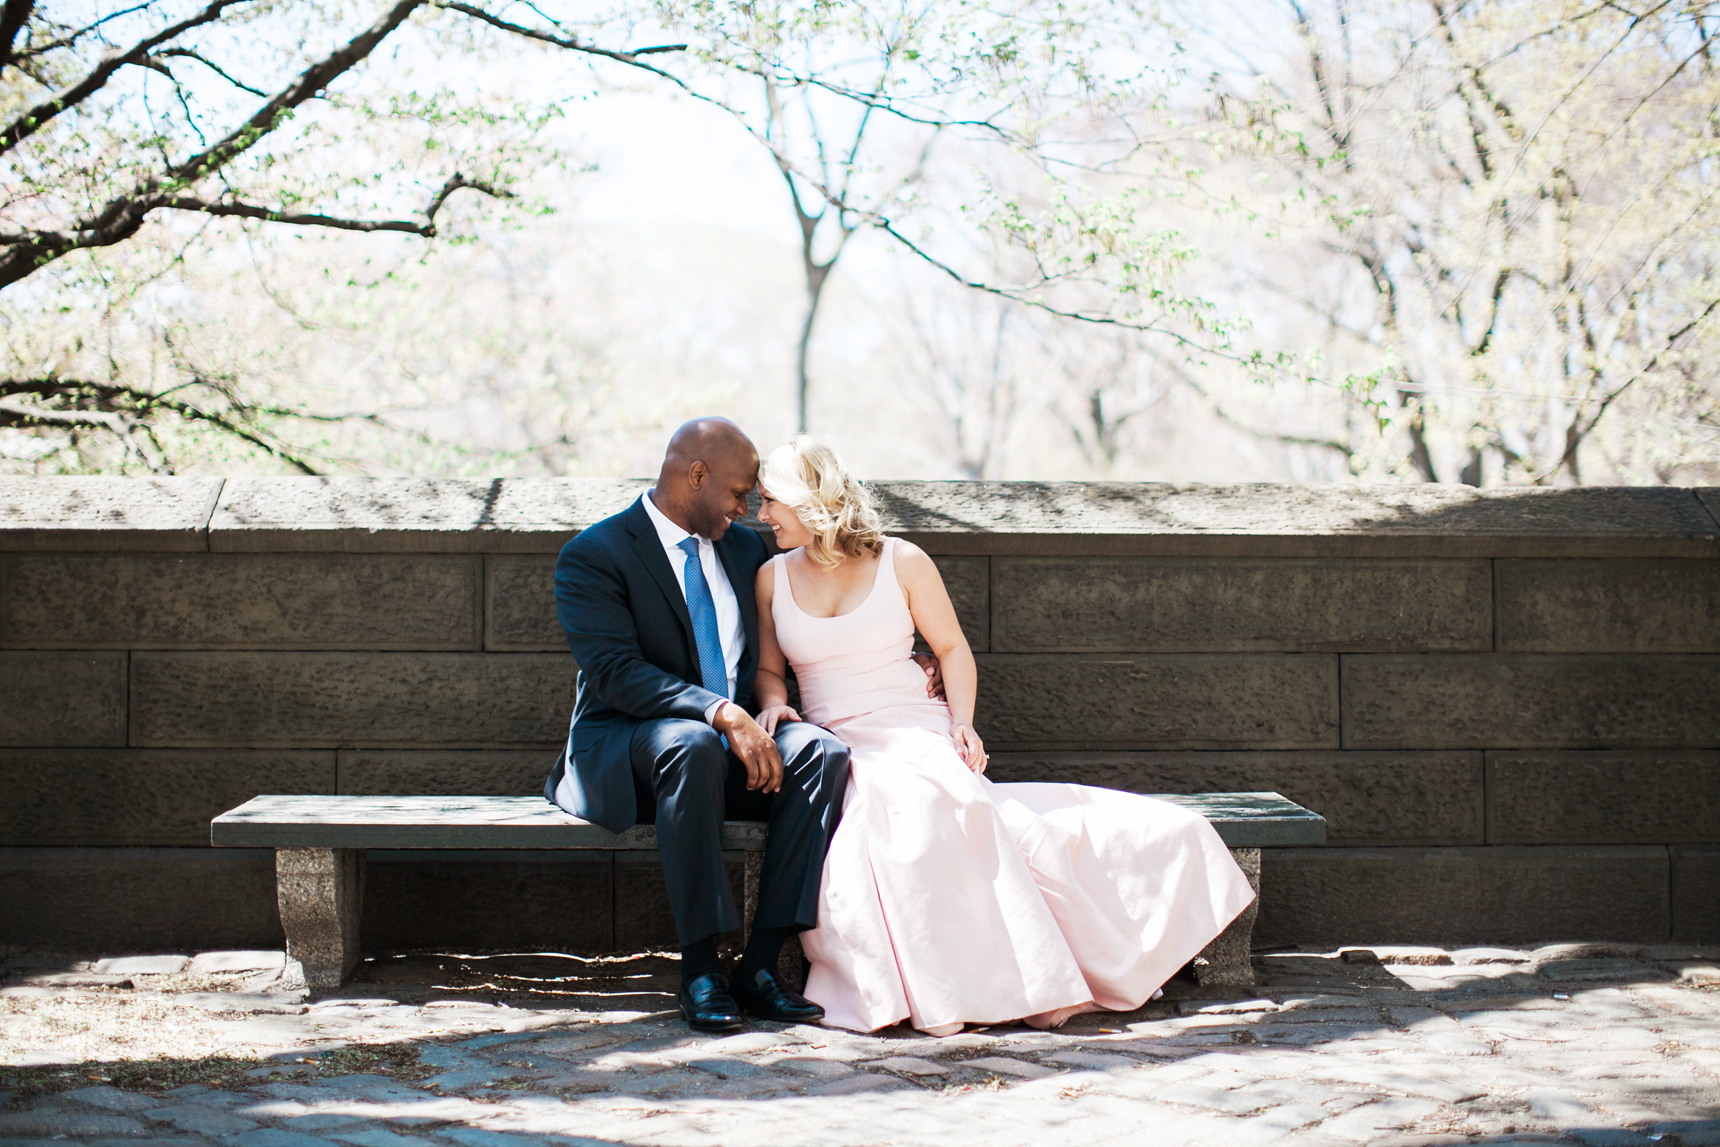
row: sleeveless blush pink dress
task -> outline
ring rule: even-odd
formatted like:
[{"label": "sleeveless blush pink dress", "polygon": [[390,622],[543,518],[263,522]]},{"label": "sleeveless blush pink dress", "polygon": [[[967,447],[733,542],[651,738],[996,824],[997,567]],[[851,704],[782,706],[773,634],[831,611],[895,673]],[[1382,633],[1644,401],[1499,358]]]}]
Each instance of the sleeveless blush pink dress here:
[{"label": "sleeveless blush pink dress", "polygon": [[800,937],[811,964],[805,995],[825,1009],[827,1024],[865,1032],[906,1020],[931,1035],[953,1034],[965,1024],[1022,1020],[1050,1027],[1079,1012],[1136,1009],[1250,903],[1254,893],[1214,829],[1199,815],[1147,797],[1094,787],[1055,783],[994,783],[968,769],[953,746],[948,705],[926,695],[926,676],[911,659],[915,627],[894,571],[895,540],[887,538],[871,593],[861,607],[835,618],[811,617],[796,606],[783,557],[776,557],[772,613],[778,640],[800,683],[803,717],[832,731],[851,748],[851,773],[842,815],[823,868],[817,926]]}]

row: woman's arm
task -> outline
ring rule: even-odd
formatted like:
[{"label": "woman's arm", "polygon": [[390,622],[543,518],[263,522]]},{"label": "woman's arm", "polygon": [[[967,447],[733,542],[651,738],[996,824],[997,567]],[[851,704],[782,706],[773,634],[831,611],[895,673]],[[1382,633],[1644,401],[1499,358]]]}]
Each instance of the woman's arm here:
[{"label": "woman's arm", "polygon": [[932,559],[913,543],[897,540],[895,548],[895,570],[916,628],[937,657],[942,668],[945,691],[952,717],[952,733],[967,765],[977,772],[984,772],[986,761],[983,744],[972,725],[977,695],[977,666],[941,577]]},{"label": "woman's arm", "polygon": [[758,721],[767,733],[774,733],[779,720],[799,721],[799,713],[787,705],[786,660],[776,638],[772,608],[775,581],[773,563],[787,558],[778,557],[760,567],[755,577],[755,598],[757,605],[760,648],[754,698],[760,709]]}]

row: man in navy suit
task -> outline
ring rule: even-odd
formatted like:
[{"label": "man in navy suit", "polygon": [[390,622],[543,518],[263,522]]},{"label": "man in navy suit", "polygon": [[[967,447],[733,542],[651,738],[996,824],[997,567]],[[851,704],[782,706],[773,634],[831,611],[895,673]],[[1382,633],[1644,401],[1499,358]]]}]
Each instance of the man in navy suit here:
[{"label": "man in navy suit", "polygon": [[[620,832],[642,821],[654,821],[682,954],[680,1005],[690,1025],[703,1031],[739,1028],[742,1011],[786,1022],[817,1022],[823,1010],[780,983],[775,972],[786,938],[814,925],[823,858],[840,813],[848,772],[848,750],[832,733],[806,722],[783,722],[773,738],[750,715],[759,646],[754,574],[770,555],[763,539],[748,528],[728,528],[747,513],[747,496],[756,483],[759,458],[751,441],[727,419],[705,418],[682,425],[670,442],[656,486],[626,510],[581,532],[562,548],[554,577],[558,615],[580,669],[570,737],[546,784],[546,797],[568,812]],[[741,926],[721,852],[723,819],[760,819],[770,823],[755,919],[732,985],[718,961],[715,938]]]}]

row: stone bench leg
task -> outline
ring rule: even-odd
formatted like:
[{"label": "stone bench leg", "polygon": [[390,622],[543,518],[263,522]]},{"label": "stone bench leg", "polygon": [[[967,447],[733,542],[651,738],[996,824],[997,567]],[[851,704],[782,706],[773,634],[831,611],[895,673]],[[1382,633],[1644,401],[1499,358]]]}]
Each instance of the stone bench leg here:
[{"label": "stone bench leg", "polygon": [[1239,916],[1195,958],[1193,971],[1201,986],[1246,988],[1254,986],[1256,982],[1251,960],[1252,931],[1259,907],[1261,851],[1257,848],[1231,849],[1233,857],[1246,876],[1255,893],[1255,898]]},{"label": "stone bench leg", "polygon": [[293,961],[300,965],[306,987],[314,989],[340,988],[360,960],[360,918],[364,883],[365,851],[361,849],[277,849],[277,897],[279,913],[285,931],[290,974]]},{"label": "stone bench leg", "polygon": [[[759,898],[759,882],[763,861],[763,851],[751,850],[744,853],[742,920],[743,936],[750,936]],[[791,937],[784,943],[777,971],[779,981],[794,991],[803,991],[807,970],[807,961],[797,935]]]}]

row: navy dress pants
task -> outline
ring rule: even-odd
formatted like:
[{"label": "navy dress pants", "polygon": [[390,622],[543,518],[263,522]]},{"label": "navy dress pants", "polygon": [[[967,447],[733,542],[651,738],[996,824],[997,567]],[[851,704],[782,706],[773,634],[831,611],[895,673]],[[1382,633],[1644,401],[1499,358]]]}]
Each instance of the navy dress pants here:
[{"label": "navy dress pants", "polygon": [[725,820],[767,821],[769,833],[761,874],[755,927],[813,928],[824,856],[839,818],[848,778],[849,749],[829,731],[802,721],[779,724],[775,737],[785,767],[781,791],[770,795],[746,790],[746,766],[725,748],[717,732],[705,723],[680,718],[643,721],[631,740],[631,757],[642,823],[654,808],[658,847],[681,946],[740,928],[741,922],[722,855],[721,828]]}]

